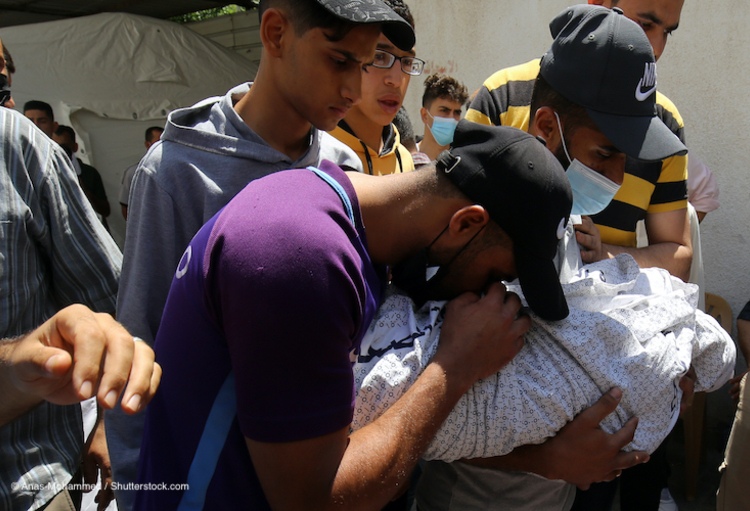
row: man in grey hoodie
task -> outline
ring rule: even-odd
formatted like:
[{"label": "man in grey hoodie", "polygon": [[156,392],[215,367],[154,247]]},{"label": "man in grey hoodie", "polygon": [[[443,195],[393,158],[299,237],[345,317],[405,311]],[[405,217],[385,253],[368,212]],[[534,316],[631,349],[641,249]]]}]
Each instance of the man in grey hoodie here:
[{"label": "man in grey hoodie", "polygon": [[[346,1],[320,0],[262,0],[259,7],[260,29],[263,51],[256,80],[231,89],[224,97],[206,99],[192,107],[174,111],[170,115],[160,142],[153,145],[139,165],[132,186],[122,272],[116,317],[131,332],[152,344],[156,334],[175,268],[186,247],[199,228],[252,180],[285,169],[307,167],[328,159],[345,168],[361,170],[361,164],[353,152],[321,130],[331,130],[361,98],[361,68],[372,61],[381,29],[397,46],[410,49],[416,40],[411,26],[379,0]],[[143,421],[115,412],[107,415],[107,432],[115,481],[123,485],[135,480]],[[122,511],[131,509],[134,492],[115,492]]]}]

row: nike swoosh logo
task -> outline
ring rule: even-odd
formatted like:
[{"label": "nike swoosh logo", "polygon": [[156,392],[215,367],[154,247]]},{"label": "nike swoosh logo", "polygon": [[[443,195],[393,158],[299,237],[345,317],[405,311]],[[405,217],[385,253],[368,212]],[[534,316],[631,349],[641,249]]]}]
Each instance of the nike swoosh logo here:
[{"label": "nike swoosh logo", "polygon": [[641,86],[643,82],[641,78],[635,92],[635,97],[637,101],[641,102],[645,101],[648,97],[656,91],[656,84],[650,89],[645,92],[641,92]]},{"label": "nike swoosh logo", "polygon": [[448,174],[453,171],[456,167],[461,161],[461,157],[456,155],[454,163],[452,164],[450,168],[447,168],[444,170],[445,174]]}]

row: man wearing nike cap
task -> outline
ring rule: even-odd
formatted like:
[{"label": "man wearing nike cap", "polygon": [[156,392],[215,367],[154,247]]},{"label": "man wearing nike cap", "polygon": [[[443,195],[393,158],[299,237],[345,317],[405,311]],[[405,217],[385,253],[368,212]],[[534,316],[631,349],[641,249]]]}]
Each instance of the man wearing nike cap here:
[{"label": "man wearing nike cap", "polygon": [[[594,485],[586,492],[579,491],[573,509],[577,511],[608,509],[618,492],[621,511],[676,511],[677,507],[667,487],[670,471],[666,453],[666,440],[653,455],[648,463],[627,471],[616,481]],[[621,9],[624,15],[639,25],[647,36],[654,52],[657,62],[663,54],[668,39],[679,26],[684,0],[588,0],[589,4]],[[679,137],[684,141],[684,128],[682,119],[675,105],[657,90],[657,107],[662,118]],[[692,152],[689,156],[688,174],[692,173],[692,167],[703,169],[711,174]],[[702,265],[700,258],[696,261],[696,256],[701,247],[692,247],[694,251],[693,264],[690,271],[690,278],[694,279],[695,263]],[[595,244],[597,240],[595,227],[589,225],[593,235],[588,239]],[[688,183],[689,201],[694,200],[693,192],[690,188],[692,176]],[[702,220],[706,213],[698,211],[698,219]],[[683,158],[675,158],[678,162],[683,163]],[[692,384],[688,379],[683,379],[686,384]],[[619,484],[620,491],[616,492]],[[693,203],[699,210],[697,203]]]},{"label": "man wearing nike cap", "polygon": [[[640,27],[616,11],[588,5],[578,5],[566,9],[552,20],[550,27],[554,40],[550,50],[539,60],[498,72],[487,80],[473,102],[467,119],[488,124],[504,124],[523,128],[544,140],[548,148],[567,169],[574,199],[573,214],[592,215],[607,207],[619,184],[626,188],[632,180],[627,162],[631,160],[653,170],[648,161],[661,170],[661,159],[687,153],[686,148],[657,115],[655,99],[655,60],[648,40]],[[575,480],[538,468],[543,461],[533,450],[538,446],[524,446],[503,457],[455,463],[428,462],[421,477],[416,498],[420,511],[465,510],[568,510],[575,496]],[[649,259],[653,254],[634,252],[634,256],[641,266],[662,266]],[[516,471],[531,472],[544,475],[546,479]],[[657,176],[641,176],[659,181]]]},{"label": "man wearing nike cap", "polygon": [[[670,113],[668,99],[656,95],[656,63],[649,41],[639,26],[625,17],[620,10],[588,5],[577,5],[567,9],[549,24],[555,41],[543,58],[497,72],[485,81],[467,113],[467,119],[485,124],[512,125],[545,137],[549,147],[566,166],[581,169],[581,163],[620,185],[619,189],[595,187],[588,198],[607,208],[594,209],[587,207],[577,237],[584,248],[582,255],[585,262],[592,262],[624,252],[631,253],[641,267],[659,266],[686,281],[692,255],[686,211],[686,149],[675,133],[681,134],[681,120]],[[559,96],[574,113],[568,116],[558,108],[545,109],[543,103],[532,104],[532,91],[538,97]],[[645,218],[650,243],[648,247],[636,248],[636,222]],[[592,181],[579,174],[592,174],[585,171],[570,174],[584,183]]]}]

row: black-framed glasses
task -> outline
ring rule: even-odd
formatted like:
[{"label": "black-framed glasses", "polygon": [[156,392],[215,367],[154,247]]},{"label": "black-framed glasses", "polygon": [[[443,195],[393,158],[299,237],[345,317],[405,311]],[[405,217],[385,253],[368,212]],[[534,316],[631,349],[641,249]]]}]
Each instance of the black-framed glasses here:
[{"label": "black-framed glasses", "polygon": [[424,68],[425,62],[419,58],[408,56],[398,57],[384,50],[376,50],[373,62],[370,65],[376,68],[385,69],[390,69],[394,64],[396,60],[400,61],[401,68],[404,73],[414,76],[418,76],[422,74]]}]

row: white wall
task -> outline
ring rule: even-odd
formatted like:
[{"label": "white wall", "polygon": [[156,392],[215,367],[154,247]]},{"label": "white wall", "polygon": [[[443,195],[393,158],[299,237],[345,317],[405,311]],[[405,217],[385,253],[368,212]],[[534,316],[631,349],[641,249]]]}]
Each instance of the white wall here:
[{"label": "white wall", "polygon": [[702,224],[702,242],[708,291],[724,296],[729,301],[735,317],[750,297],[750,235],[746,232],[750,213],[750,156],[747,152],[750,129],[747,98],[750,93],[750,34],[747,30],[750,14],[731,7],[739,5],[731,2],[708,2],[697,0],[686,0],[680,26],[659,62],[659,86],[678,106],[685,121],[688,147],[711,168],[721,188],[721,207],[708,215]]},{"label": "white wall", "polygon": [[[472,94],[490,74],[505,67],[527,61],[542,55],[550,45],[552,41],[547,24],[557,13],[570,4],[570,0],[503,0],[492,2],[480,0],[406,0],[415,18],[417,37],[416,51],[418,56],[427,62],[423,76],[412,78],[405,105],[412,120],[419,120],[418,111],[420,106],[424,80],[430,73],[438,71],[451,75],[463,82]],[[415,125],[416,133],[422,133],[423,126]]]},{"label": "white wall", "polygon": [[[750,297],[750,235],[746,228],[750,214],[750,128],[747,99],[750,93],[750,12],[733,2],[686,0],[679,28],[671,38],[658,65],[659,90],[675,101],[685,121],[688,147],[712,169],[721,188],[721,207],[708,215],[702,224],[703,252],[708,291],[723,296],[729,301],[735,317]],[[418,134],[424,131],[418,116],[424,78],[432,71],[441,70],[463,81],[472,93],[493,72],[506,66],[521,63],[541,55],[552,44],[547,22],[572,2],[568,0],[502,0],[493,2],[477,0],[407,0],[417,23],[417,55],[428,62],[424,75],[412,79],[405,104]]]}]

